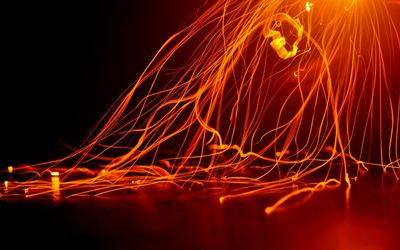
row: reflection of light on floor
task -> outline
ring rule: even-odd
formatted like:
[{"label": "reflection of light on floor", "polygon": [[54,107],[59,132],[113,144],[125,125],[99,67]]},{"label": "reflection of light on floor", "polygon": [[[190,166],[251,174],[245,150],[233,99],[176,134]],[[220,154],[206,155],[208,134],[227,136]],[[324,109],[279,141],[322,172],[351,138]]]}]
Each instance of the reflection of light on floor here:
[{"label": "reflection of light on floor", "polygon": [[351,186],[347,186],[346,191],[346,209],[349,210],[350,206],[350,190]]},{"label": "reflection of light on floor", "polygon": [[[275,194],[234,199],[228,196],[220,205],[219,199],[224,190],[205,191],[200,188],[190,192],[170,186],[151,186],[141,187],[126,195],[76,199],[68,199],[68,202],[52,202],[63,198],[60,193],[66,183],[59,178],[64,177],[61,172],[51,171],[47,176],[52,185],[45,184],[41,186],[50,196],[50,203],[47,196],[34,196],[35,189],[31,188],[22,207],[20,203],[6,202],[0,202],[0,211],[5,214],[19,215],[2,217],[2,224],[13,226],[5,232],[10,234],[20,229],[20,225],[24,224],[24,229],[32,233],[30,237],[36,239],[33,244],[41,244],[36,240],[45,237],[57,237],[65,242],[70,242],[71,237],[82,237],[90,250],[95,243],[105,246],[98,249],[123,249],[134,244],[139,249],[296,249],[303,250],[324,249],[328,250],[347,249],[398,249],[398,229],[400,225],[400,185],[387,176],[381,178],[374,173],[367,174],[352,184],[351,188],[333,183],[303,192],[297,196],[293,196],[282,206],[267,216],[262,212],[265,207],[274,204],[279,197]],[[59,234],[57,230],[73,225],[72,230],[65,234]],[[8,181],[9,191],[17,185],[16,181]],[[38,223],[45,231],[37,230]]]},{"label": "reflection of light on floor", "polygon": [[323,245],[330,242],[332,244],[323,249],[345,249],[360,250],[369,249],[373,250],[384,249],[393,249],[393,236],[391,230],[386,230],[384,223],[373,219],[374,218],[366,218],[362,219],[358,218],[357,220],[346,220],[331,224],[331,227],[327,227],[319,233],[319,237],[316,238],[314,244],[318,245],[319,244]]},{"label": "reflection of light on floor", "polygon": [[53,196],[55,201],[59,201],[60,199],[60,185],[59,176],[59,172],[51,172],[51,183],[53,192]]}]

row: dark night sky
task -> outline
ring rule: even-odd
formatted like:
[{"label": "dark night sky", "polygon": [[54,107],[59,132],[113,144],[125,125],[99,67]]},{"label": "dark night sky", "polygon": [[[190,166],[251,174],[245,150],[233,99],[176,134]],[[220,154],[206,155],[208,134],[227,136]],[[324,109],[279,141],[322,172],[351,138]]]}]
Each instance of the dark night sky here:
[{"label": "dark night sky", "polygon": [[1,24],[2,28],[2,58],[3,64],[1,78],[0,116],[1,120],[0,141],[1,145],[0,168],[10,164],[31,163],[53,159],[67,154],[70,151],[61,144],[61,140],[73,146],[79,145],[79,141],[85,136],[120,93],[134,81],[149,61],[151,57],[167,38],[180,28],[194,13],[201,4],[200,0],[192,1],[174,0],[128,1],[103,0],[99,1],[59,1],[31,2],[10,1],[2,6]]}]

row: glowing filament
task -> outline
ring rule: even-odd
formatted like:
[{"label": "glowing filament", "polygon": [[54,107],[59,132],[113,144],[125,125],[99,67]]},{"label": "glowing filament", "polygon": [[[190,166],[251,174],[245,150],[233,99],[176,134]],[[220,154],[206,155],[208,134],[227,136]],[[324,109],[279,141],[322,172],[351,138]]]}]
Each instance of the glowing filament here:
[{"label": "glowing filament", "polygon": [[282,36],[280,32],[276,30],[270,29],[268,33],[266,34],[265,38],[271,38],[273,39],[271,43],[270,42],[271,47],[275,50],[279,57],[285,60],[295,56],[297,54],[298,48],[298,43],[301,41],[303,33],[304,30],[302,25],[300,24],[300,20],[298,19],[294,20],[293,18],[286,14],[280,14],[276,17],[284,21],[286,21],[294,27],[297,31],[297,40],[293,43],[292,48],[293,49],[289,51],[285,46],[286,44],[286,38]]},{"label": "glowing filament", "polygon": [[306,2],[305,8],[307,12],[310,12],[312,7],[313,7],[313,3],[309,2]]},{"label": "glowing filament", "polygon": [[279,151],[275,153],[276,157],[280,157],[281,156],[290,154],[290,151],[288,150],[284,150],[286,151],[279,152]]}]

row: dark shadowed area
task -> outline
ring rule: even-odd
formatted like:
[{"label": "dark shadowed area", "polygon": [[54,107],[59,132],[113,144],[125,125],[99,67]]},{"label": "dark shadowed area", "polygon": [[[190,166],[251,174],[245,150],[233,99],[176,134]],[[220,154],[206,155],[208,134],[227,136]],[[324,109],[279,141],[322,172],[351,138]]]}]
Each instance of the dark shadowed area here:
[{"label": "dark shadowed area", "polygon": [[0,133],[1,146],[0,167],[25,163],[30,164],[62,157],[71,152],[63,143],[77,147],[121,93],[135,81],[165,40],[193,19],[199,6],[203,4],[201,0],[189,1],[174,0],[166,1],[157,0],[147,1],[113,1],[109,0],[91,1],[76,1],[46,1],[40,2],[24,1],[20,2],[8,1],[2,5],[1,25],[2,29],[2,59],[3,63],[1,81],[0,115],[2,126]]}]

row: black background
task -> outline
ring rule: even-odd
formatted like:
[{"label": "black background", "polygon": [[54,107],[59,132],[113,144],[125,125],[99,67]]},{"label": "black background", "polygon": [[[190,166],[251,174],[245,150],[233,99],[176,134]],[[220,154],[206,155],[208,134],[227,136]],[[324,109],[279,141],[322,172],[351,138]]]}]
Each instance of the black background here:
[{"label": "black background", "polygon": [[77,147],[84,137],[121,93],[137,78],[151,58],[166,39],[194,18],[196,10],[202,5],[203,1],[163,0],[139,1],[101,0],[93,1],[10,1],[2,4],[1,12],[2,62],[0,109],[1,128],[0,133],[1,154],[0,159],[0,168],[10,165],[27,164],[49,160],[64,156],[70,152],[61,142]]}]

